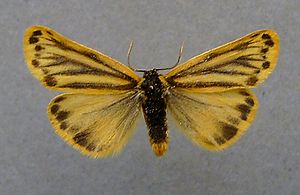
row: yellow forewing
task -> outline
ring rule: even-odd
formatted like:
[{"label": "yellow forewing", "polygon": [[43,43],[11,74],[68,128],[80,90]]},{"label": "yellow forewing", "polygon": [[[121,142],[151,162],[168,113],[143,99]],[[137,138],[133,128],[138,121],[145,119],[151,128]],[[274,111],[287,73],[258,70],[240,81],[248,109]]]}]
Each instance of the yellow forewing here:
[{"label": "yellow forewing", "polygon": [[48,107],[48,115],[52,125],[58,135],[62,137],[65,141],[84,154],[96,158],[110,156],[118,153],[126,144],[129,138],[133,135],[136,122],[140,113],[140,100],[139,93],[135,92],[126,92],[121,94],[105,95],[64,94],[58,96],[51,101]]},{"label": "yellow forewing", "polygon": [[176,67],[164,76],[167,82],[172,86],[179,88],[188,89],[197,92],[217,92],[240,88],[253,88],[263,82],[274,69],[278,59],[279,47],[279,37],[274,31],[268,30],[261,30],[252,33],[244,37],[199,55]]},{"label": "yellow forewing", "polygon": [[196,144],[204,147],[209,150],[215,151],[225,149],[239,139],[239,138],[247,129],[251,124],[255,117],[256,111],[258,107],[258,102],[253,92],[246,89],[237,89],[223,92],[213,93],[193,93],[189,91],[177,89],[169,90],[169,92],[167,96],[168,110],[175,119],[179,127],[183,130],[182,132]]},{"label": "yellow forewing", "polygon": [[32,74],[46,86],[49,88],[66,92],[95,94],[119,92],[123,90],[133,89],[138,83],[140,79],[133,70],[117,61],[99,52],[86,47],[69,39],[46,27],[40,26],[32,26],[25,31],[24,40],[23,39],[25,59]]}]

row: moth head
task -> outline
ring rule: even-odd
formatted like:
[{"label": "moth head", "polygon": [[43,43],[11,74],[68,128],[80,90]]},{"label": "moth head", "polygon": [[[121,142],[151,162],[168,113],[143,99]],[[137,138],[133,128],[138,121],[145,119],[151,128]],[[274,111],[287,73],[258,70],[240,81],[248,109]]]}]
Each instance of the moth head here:
[{"label": "moth head", "polygon": [[143,78],[148,79],[155,78],[159,76],[157,69],[153,69],[151,70],[145,71],[143,77]]}]

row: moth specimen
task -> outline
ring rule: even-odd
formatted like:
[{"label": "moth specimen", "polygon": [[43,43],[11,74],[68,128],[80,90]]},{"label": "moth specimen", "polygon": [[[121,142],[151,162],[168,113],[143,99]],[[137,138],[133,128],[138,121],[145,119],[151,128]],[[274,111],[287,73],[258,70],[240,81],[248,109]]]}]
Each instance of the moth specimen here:
[{"label": "moth specimen", "polygon": [[142,111],[149,131],[150,143],[155,154],[160,157],[167,151],[169,139],[166,115],[171,114],[184,134],[196,144],[212,151],[223,150],[238,140],[254,120],[258,106],[258,101],[254,93],[249,89],[257,86],[263,82],[274,69],[277,62],[279,51],[279,37],[273,30],[259,30],[239,39],[194,57],[187,61],[174,67],[166,74],[161,74],[160,71],[168,69],[136,70],[143,73],[143,77],[138,76],[135,70],[103,54],[75,42],[46,27],[40,26],[31,26],[26,31],[23,40],[25,60],[31,73],[47,88],[60,91],[65,93],[56,97],[49,103],[48,110],[49,119],[56,132],[61,138],[84,154],[95,158],[111,156],[120,152],[134,132],[135,126]]}]

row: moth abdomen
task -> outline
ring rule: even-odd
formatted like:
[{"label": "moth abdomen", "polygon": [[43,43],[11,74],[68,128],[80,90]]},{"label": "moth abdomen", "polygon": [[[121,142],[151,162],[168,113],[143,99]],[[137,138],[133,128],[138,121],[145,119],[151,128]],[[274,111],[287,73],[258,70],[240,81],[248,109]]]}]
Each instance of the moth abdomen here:
[{"label": "moth abdomen", "polygon": [[154,152],[158,156],[162,156],[166,151],[168,146],[168,142],[166,114],[166,102],[164,96],[165,87],[160,80],[156,69],[145,72],[144,79],[145,79],[141,85],[141,89],[144,95],[144,99],[142,105],[144,116],[147,126],[149,130],[150,143]]}]

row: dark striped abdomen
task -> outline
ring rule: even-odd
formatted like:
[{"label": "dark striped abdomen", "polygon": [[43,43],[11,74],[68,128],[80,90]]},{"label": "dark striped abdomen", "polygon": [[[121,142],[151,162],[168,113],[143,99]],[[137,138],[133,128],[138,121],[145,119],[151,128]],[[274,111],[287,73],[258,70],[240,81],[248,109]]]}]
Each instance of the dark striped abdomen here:
[{"label": "dark striped abdomen", "polygon": [[141,86],[142,90],[144,93],[144,99],[142,105],[144,116],[147,126],[149,130],[150,142],[153,150],[156,155],[160,156],[164,154],[167,149],[168,143],[167,126],[166,115],[166,103],[163,95],[164,93],[164,87],[161,81],[160,81],[158,73],[154,69],[149,71],[145,72],[144,76],[145,80],[143,82]]}]

